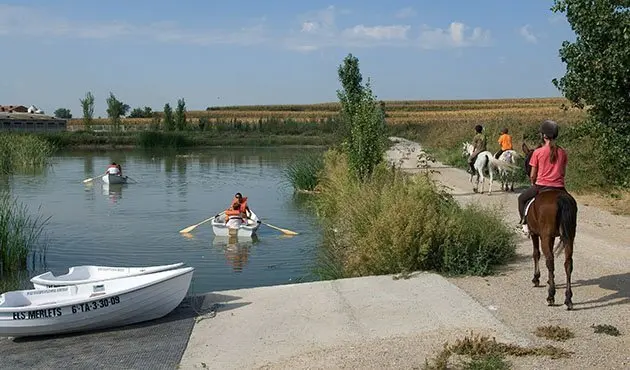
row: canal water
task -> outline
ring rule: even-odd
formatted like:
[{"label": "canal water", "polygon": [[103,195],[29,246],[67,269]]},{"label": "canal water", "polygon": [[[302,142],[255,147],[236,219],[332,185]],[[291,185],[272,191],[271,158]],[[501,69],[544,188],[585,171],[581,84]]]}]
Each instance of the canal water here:
[{"label": "canal water", "polygon": [[[53,158],[51,167],[38,175],[16,175],[2,182],[34,214],[50,217],[42,237],[47,246],[45,265],[29,275],[48,269],[56,274],[67,272],[68,267],[78,265],[140,266],[181,262],[196,268],[190,290],[193,294],[212,291],[273,285],[316,280],[313,271],[320,235],[314,215],[295,196],[284,175],[286,166],[300,154],[321,149],[290,148],[226,148],[222,149],[200,149],[175,153],[152,153],[135,150],[101,151],[97,152],[77,151],[67,152]],[[288,237],[273,229],[261,224],[257,238],[240,238],[215,237],[209,223],[197,227],[188,238],[181,235],[179,230],[202,221],[228,207],[236,191],[247,197],[249,206],[263,221],[276,226],[299,232],[298,236]],[[111,160],[121,164],[124,174],[135,180],[123,185],[106,185],[99,179],[85,185],[82,180],[102,174]]]}]

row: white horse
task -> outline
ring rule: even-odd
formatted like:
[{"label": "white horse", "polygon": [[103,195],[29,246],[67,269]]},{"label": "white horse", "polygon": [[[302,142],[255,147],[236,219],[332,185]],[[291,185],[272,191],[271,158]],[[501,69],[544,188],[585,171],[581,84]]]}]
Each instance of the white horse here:
[{"label": "white horse", "polygon": [[509,170],[502,168],[499,169],[499,175],[501,182],[501,189],[507,192],[508,190],[514,192],[514,186],[515,178],[514,173],[516,169],[517,165],[517,160],[519,156],[518,152],[514,150],[506,150],[499,156],[498,160],[514,165],[514,168],[510,168]]},{"label": "white horse", "polygon": [[[496,159],[492,154],[492,153],[486,150],[479,153],[473,165],[477,173],[477,179],[475,184],[473,187],[473,191],[478,192],[479,183],[481,182],[481,189],[480,193],[484,193],[484,185],[485,179],[484,174],[484,170],[487,170],[489,177],[489,187],[488,194],[492,194],[492,187],[494,174],[495,170],[500,169],[513,170],[518,167],[510,163]],[[464,141],[462,149],[462,156],[470,157],[474,150],[474,145]],[[471,174],[470,181],[472,184],[474,174]]]}]

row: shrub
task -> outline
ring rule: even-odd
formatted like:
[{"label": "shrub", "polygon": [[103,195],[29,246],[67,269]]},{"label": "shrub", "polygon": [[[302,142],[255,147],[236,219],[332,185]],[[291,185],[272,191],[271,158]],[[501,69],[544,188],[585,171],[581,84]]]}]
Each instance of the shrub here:
[{"label": "shrub", "polygon": [[177,148],[191,146],[190,141],[184,134],[176,132],[142,131],[138,137],[138,145],[142,148]]},{"label": "shrub", "polygon": [[448,274],[464,274],[485,275],[491,273],[496,266],[504,263],[515,254],[514,234],[494,213],[471,206],[462,209],[455,200],[426,175],[411,176],[395,169],[387,168],[385,164],[379,164],[372,175],[363,183],[350,174],[346,154],[331,149],[324,155],[324,168],[321,178],[321,194],[316,201],[316,208],[324,227],[324,246],[327,250],[323,255],[322,265],[339,266],[340,277],[388,274],[421,270],[431,270]]}]

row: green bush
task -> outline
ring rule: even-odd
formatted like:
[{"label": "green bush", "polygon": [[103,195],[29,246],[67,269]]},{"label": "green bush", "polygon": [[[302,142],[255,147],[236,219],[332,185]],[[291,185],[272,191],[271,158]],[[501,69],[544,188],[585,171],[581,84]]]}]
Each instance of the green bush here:
[{"label": "green bush", "polygon": [[17,172],[42,170],[48,163],[50,155],[54,152],[54,146],[46,140],[34,135],[24,134],[4,133],[0,135],[0,174],[11,174]]},{"label": "green bush", "polygon": [[452,196],[438,188],[437,184],[425,174],[412,176],[381,164],[376,167],[373,174],[363,183],[350,174],[346,154],[332,150],[325,153],[323,170],[320,183],[321,193],[316,200],[316,209],[324,227],[324,251],[320,262],[323,270],[335,266],[328,274],[337,277],[349,277],[429,270],[447,274],[463,274],[484,275],[492,273],[495,267],[504,263],[515,254],[514,234],[494,212],[470,206],[462,209]]}]

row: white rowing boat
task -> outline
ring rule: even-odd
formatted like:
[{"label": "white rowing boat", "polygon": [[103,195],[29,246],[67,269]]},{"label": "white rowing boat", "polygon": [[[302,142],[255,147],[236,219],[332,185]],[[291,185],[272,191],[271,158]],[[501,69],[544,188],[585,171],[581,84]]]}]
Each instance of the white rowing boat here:
[{"label": "white rowing boat", "polygon": [[246,224],[243,223],[236,228],[231,228],[225,221],[225,214],[226,213],[222,212],[214,217],[211,221],[213,231],[216,236],[239,236],[250,237],[256,234],[257,231],[261,224],[261,222],[258,218],[256,214],[250,209],[250,213]]},{"label": "white rowing boat", "polygon": [[127,183],[127,176],[116,175],[110,174],[106,174],[102,176],[102,181],[107,184],[123,184]]},{"label": "white rowing boat", "polygon": [[182,266],[184,262],[174,264],[140,267],[121,267],[99,266],[74,266],[69,268],[68,273],[63,275],[55,276],[52,272],[48,272],[35,276],[30,280],[33,284],[35,289],[43,289],[61,286],[81,284],[147,274],[174,269]]},{"label": "white rowing boat", "polygon": [[36,289],[6,292],[0,296],[0,336],[19,337],[67,333],[123,326],[160,318],[168,314],[178,306],[187,294],[194,270],[191,266],[177,269],[99,282],[43,289]]}]

